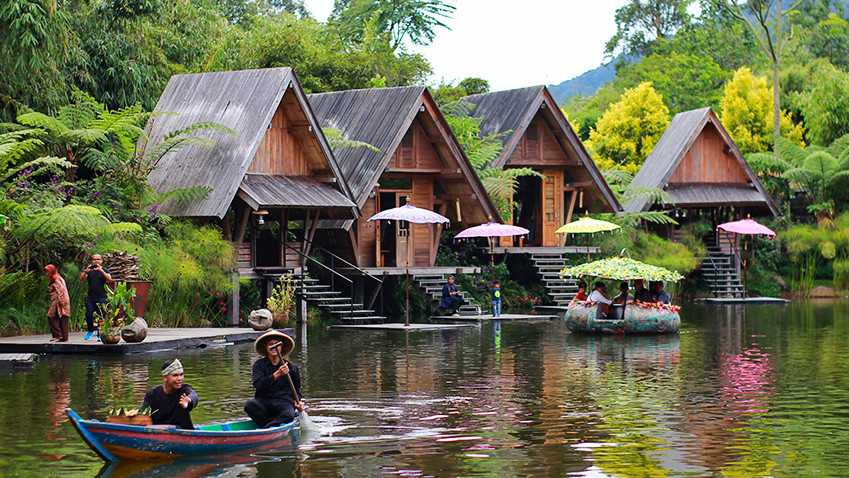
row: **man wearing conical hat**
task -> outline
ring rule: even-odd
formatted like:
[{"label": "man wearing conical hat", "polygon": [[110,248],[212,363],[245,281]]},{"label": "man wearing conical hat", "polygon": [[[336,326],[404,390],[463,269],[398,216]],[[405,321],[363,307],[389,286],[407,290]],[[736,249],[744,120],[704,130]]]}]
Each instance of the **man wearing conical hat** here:
[{"label": "man wearing conical hat", "polygon": [[153,412],[151,417],[154,424],[175,425],[184,429],[193,429],[194,427],[189,413],[196,407],[199,401],[198,395],[190,385],[183,383],[184,375],[184,370],[180,360],[175,358],[162,364],[161,373],[163,380],[163,384],[149,391],[145,396],[142,409],[148,408]]},{"label": "man wearing conical hat", "polygon": [[270,329],[256,340],[255,347],[258,354],[262,357],[255,362],[252,369],[252,382],[256,395],[245,404],[245,411],[257,425],[264,428],[292,421],[304,408],[304,404],[300,399],[300,375],[298,367],[285,359],[295,346],[293,339],[284,333]]}]

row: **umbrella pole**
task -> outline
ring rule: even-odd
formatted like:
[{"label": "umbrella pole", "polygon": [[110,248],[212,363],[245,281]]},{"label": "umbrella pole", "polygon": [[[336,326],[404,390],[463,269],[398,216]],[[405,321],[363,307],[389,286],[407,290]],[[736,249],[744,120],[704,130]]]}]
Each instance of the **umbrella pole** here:
[{"label": "umbrella pole", "polygon": [[406,274],[405,297],[405,327],[410,327],[410,283],[409,268],[406,268]]}]

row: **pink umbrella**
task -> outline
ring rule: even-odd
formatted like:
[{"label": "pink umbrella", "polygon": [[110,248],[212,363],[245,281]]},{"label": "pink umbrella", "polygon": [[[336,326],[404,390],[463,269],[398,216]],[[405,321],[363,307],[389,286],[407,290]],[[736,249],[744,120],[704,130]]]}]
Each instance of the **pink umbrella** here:
[{"label": "pink umbrella", "polygon": [[529,230],[525,228],[511,225],[490,222],[490,223],[480,225],[468,228],[462,231],[455,236],[455,239],[479,237],[500,237],[521,235],[528,234]]},{"label": "pink umbrella", "polygon": [[[743,219],[741,220],[720,224],[717,229],[733,235],[758,236],[765,236],[770,239],[776,238],[776,234],[774,231],[752,219]],[[737,252],[736,239],[731,243],[738,258],[742,262],[743,274],[744,294],[745,296],[745,286],[747,283],[747,272],[752,258],[749,253],[748,242],[744,243],[744,252],[746,257],[744,258]]]},{"label": "pink umbrella", "polygon": [[528,234],[529,230],[525,228],[511,225],[490,222],[490,223],[480,225],[465,229],[456,235],[455,239],[484,237],[488,238],[490,248],[491,262],[494,265],[493,242],[492,238],[497,237],[514,236]]},{"label": "pink umbrella", "polygon": [[762,235],[771,238],[775,237],[776,233],[767,227],[751,219],[745,219],[721,224],[716,227],[729,233],[745,235]]},{"label": "pink umbrella", "polygon": [[[402,206],[379,212],[368,219],[368,221],[392,220],[401,221],[407,221],[412,223],[421,224],[448,223],[449,219],[439,214],[429,210],[415,207],[409,203]],[[409,326],[410,322],[409,311],[410,307],[409,276],[409,268],[407,268],[406,273],[405,308],[405,326]]]}]

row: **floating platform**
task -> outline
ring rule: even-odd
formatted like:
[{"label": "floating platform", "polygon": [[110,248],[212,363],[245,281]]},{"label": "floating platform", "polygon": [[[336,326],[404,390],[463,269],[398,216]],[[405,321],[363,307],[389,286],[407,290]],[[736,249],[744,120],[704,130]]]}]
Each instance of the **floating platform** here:
[{"label": "floating platform", "polygon": [[492,248],[492,253],[497,254],[596,254],[600,252],[600,248],[596,246],[573,246],[551,247],[528,246],[526,247],[496,247]]},{"label": "floating platform", "polygon": [[430,320],[463,322],[470,321],[480,322],[495,321],[537,321],[556,320],[561,317],[554,315],[528,314],[503,314],[498,317],[494,317],[490,314],[483,314],[481,315],[440,316],[432,316]]},{"label": "floating platform", "polygon": [[386,323],[382,324],[374,324],[350,325],[342,324],[329,326],[330,329],[347,329],[377,331],[427,331],[450,330],[476,326],[476,324],[425,324],[417,323],[407,326],[403,323]]},{"label": "floating platform", "polygon": [[30,353],[0,353],[0,368],[4,367],[25,368],[33,366],[38,357],[36,354]]},{"label": "floating platform", "polygon": [[[149,328],[147,338],[142,343],[127,343],[122,341],[114,345],[106,345],[94,340],[84,341],[82,332],[71,333],[68,342],[50,342],[51,336],[47,334],[0,338],[0,353],[71,354],[126,354],[185,348],[204,348],[253,341],[262,333],[249,328]],[[286,333],[294,337],[293,331],[289,328]]]},{"label": "floating platform", "polygon": [[790,300],[782,298],[766,297],[748,297],[744,298],[709,298],[701,299],[703,302],[711,304],[786,304],[790,303]]}]

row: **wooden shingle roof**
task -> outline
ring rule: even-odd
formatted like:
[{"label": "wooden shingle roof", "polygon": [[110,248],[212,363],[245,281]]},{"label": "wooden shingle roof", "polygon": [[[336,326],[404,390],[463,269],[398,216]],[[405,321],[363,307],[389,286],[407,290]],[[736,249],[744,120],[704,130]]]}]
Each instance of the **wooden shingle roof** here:
[{"label": "wooden shingle roof", "polygon": [[[675,116],[631,183],[629,188],[653,188],[666,189],[668,180],[708,123],[712,123],[723,139],[730,152],[739,163],[749,180],[751,187],[741,187],[740,185],[690,184],[686,186],[670,186],[668,191],[677,204],[684,205],[696,204],[700,205],[719,204],[762,204],[769,208],[773,215],[779,214],[777,208],[757,177],[746,162],[736,145],[711,108],[702,108],[679,113]],[[651,209],[652,205],[647,195],[640,195],[630,200],[625,206],[625,212],[637,212]]]},{"label": "wooden shingle roof", "polygon": [[463,175],[489,217],[498,220],[498,212],[435,103],[427,88],[419,86],[352,90],[308,95],[309,100],[322,127],[338,128],[347,139],[365,142],[375,147],[377,151],[364,148],[344,148],[335,152],[343,175],[351,190],[357,204],[363,206],[416,117],[421,112],[430,110],[425,106],[433,106],[433,119],[446,134],[442,137],[456,160]]},{"label": "wooden shingle roof", "polygon": [[503,148],[499,156],[492,163],[493,167],[501,168],[505,167],[519,144],[528,127],[539,112],[544,109],[550,119],[549,123],[559,141],[565,142],[575,152],[577,159],[587,171],[603,197],[613,211],[617,212],[623,210],[606,181],[577,135],[557,105],[547,86],[533,86],[522,88],[467,96],[462,100],[471,105],[471,115],[482,119],[481,128],[481,135],[501,134]]},{"label": "wooden shingle roof", "polygon": [[343,196],[351,198],[348,188],[294,73],[289,67],[263,69],[176,75],[171,78],[160,98],[146,129],[149,144],[156,144],[173,132],[200,122],[213,122],[230,128],[233,132],[207,130],[195,135],[211,139],[213,146],[191,145],[166,154],[149,176],[149,184],[158,191],[200,186],[210,188],[209,194],[202,200],[187,204],[163,206],[162,212],[172,215],[195,217],[223,217],[236,194],[284,94],[288,91],[293,92],[311,127],[311,133],[317,141],[330,170],[337,179],[337,185]]}]

